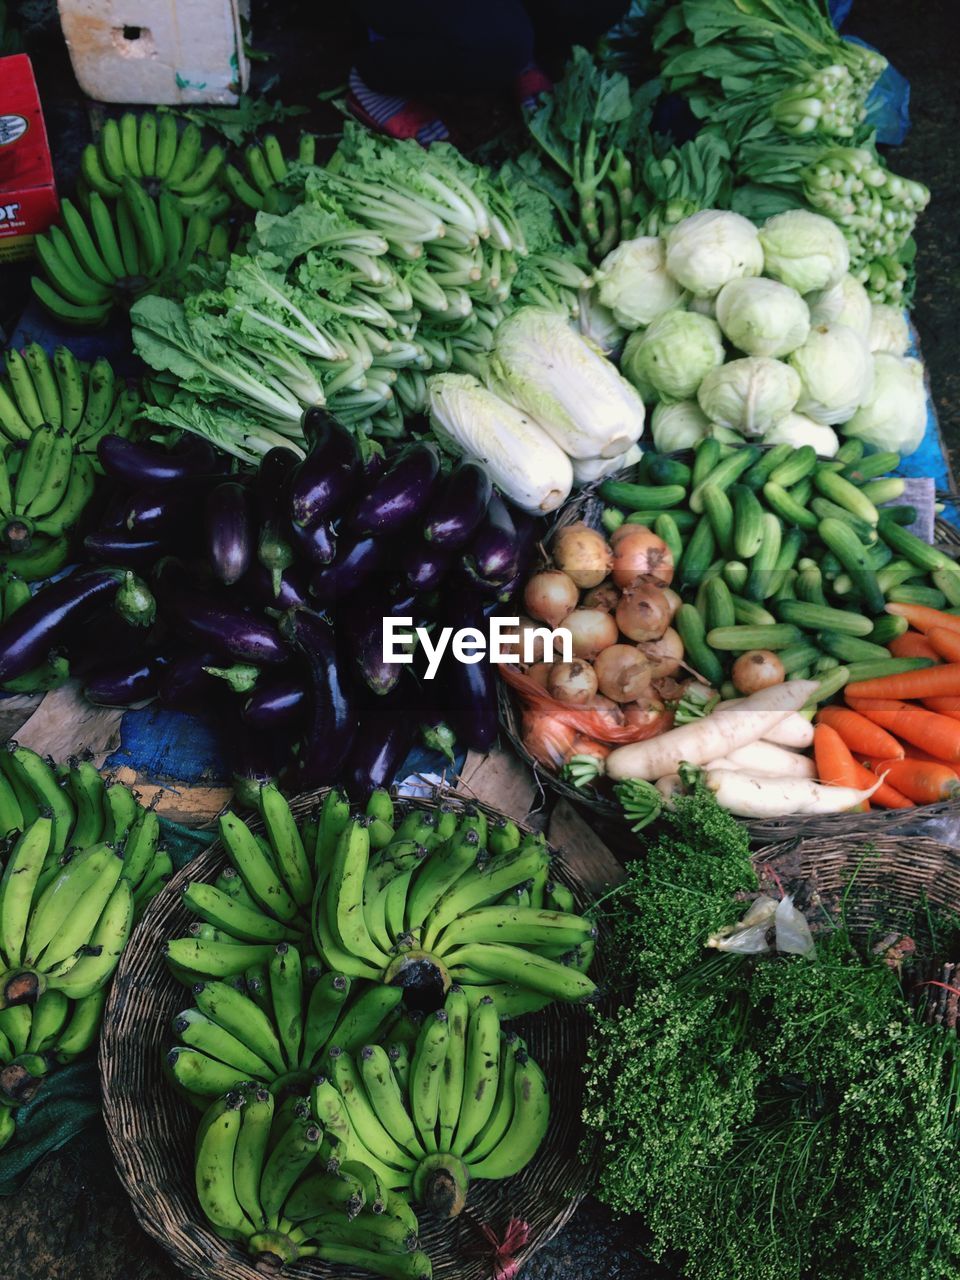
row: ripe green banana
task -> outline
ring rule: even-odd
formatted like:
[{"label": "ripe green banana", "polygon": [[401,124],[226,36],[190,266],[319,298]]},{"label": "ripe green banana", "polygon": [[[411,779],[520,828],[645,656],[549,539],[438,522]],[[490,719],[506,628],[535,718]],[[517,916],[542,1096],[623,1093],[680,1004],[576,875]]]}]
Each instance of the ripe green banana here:
[{"label": "ripe green banana", "polygon": [[266,1218],[260,1199],[260,1185],[275,1108],[275,1099],[268,1089],[260,1087],[248,1093],[242,1115],[242,1121],[234,1156],[234,1184],[237,1200],[249,1220],[260,1230],[266,1226]]},{"label": "ripe green banana", "polygon": [[198,1050],[243,1073],[246,1079],[269,1081],[273,1075],[270,1066],[247,1047],[246,1043],[210,1019],[197,1008],[182,1010],[174,1018],[172,1024],[174,1034],[179,1043]]},{"label": "ripe green banana", "polygon": [[95,879],[74,901],[69,915],[61,924],[45,948],[33,956],[33,962],[41,972],[62,974],[75,963],[81,948],[89,944],[98,922],[118,882],[122,865],[120,858],[111,852]]},{"label": "ripe green banana", "polygon": [[327,921],[334,941],[348,953],[379,969],[386,967],[390,959],[371,939],[363,917],[363,887],[368,865],[370,849],[369,835],[365,821],[353,819],[348,825],[339,838],[325,894],[327,906]]},{"label": "ripe green banana", "polygon": [[89,761],[78,761],[71,769],[68,779],[68,788],[73,801],[76,815],[69,841],[70,848],[81,849],[101,841],[104,824],[103,805],[104,783],[98,771]]},{"label": "ripe green banana", "polygon": [[355,988],[354,997],[345,1008],[332,1034],[333,1041],[345,1052],[356,1053],[366,1044],[377,1042],[387,1020],[397,1009],[403,998],[403,991],[400,987],[377,983],[368,987],[357,996]]},{"label": "ripe green banana", "polygon": [[[403,877],[405,886],[409,885],[410,879],[427,855],[426,848],[411,841],[394,842],[377,854],[376,860],[371,860],[365,880],[363,894],[363,909],[366,926],[371,938],[386,953],[392,952],[394,942],[387,924],[387,906],[391,893],[395,896],[401,892],[400,886],[393,887],[396,879]],[[400,917],[402,928],[402,902]],[[405,888],[403,895],[405,901],[406,893]]]},{"label": "ripe green banana", "polygon": [[294,1070],[300,1066],[303,1029],[303,984],[301,956],[298,949],[282,941],[276,946],[268,964],[270,996],[274,1012],[274,1019],[289,1070]]},{"label": "ripe green banana", "polygon": [[396,1137],[389,1132],[371,1104],[361,1077],[351,1055],[334,1046],[329,1052],[328,1059],[329,1063],[328,1072],[343,1099],[354,1133],[367,1151],[392,1167],[413,1172],[417,1162],[411,1154],[403,1149]]},{"label": "ripe green banana", "polygon": [[256,907],[252,909],[245,907],[212,885],[197,881],[187,881],[182,888],[183,900],[192,912],[240,941],[259,943],[287,941],[297,941],[300,935]]},{"label": "ripe green banana", "polygon": [[248,890],[261,908],[283,922],[288,923],[296,918],[298,911],[297,904],[284,887],[278,883],[276,872],[247,827],[235,814],[228,812],[220,816],[219,825],[221,838],[231,861],[243,879]]},{"label": "ripe green banana", "polygon": [[502,942],[524,947],[559,946],[562,951],[572,949],[596,934],[593,922],[581,916],[526,907],[491,906],[477,908],[459,918],[446,927],[438,939],[435,948],[436,954],[443,956],[455,947],[467,944]]},{"label": "ripe green banana", "polygon": [[521,1049],[515,1055],[513,1114],[506,1130],[493,1150],[477,1159],[464,1158],[472,1179],[499,1179],[513,1176],[524,1168],[537,1152],[545,1136],[549,1125],[549,1094],[546,1079],[540,1067]]},{"label": "ripe green banana", "polygon": [[30,916],[26,931],[24,955],[27,964],[33,965],[47,946],[68,921],[82,895],[94,886],[115,859],[113,851],[106,844],[98,844],[74,854],[37,899]]},{"label": "ripe green banana", "polygon": [[302,1178],[288,1197],[283,1208],[285,1217],[295,1222],[331,1213],[344,1216],[349,1220],[361,1212],[366,1202],[363,1185],[358,1179],[341,1168],[335,1172],[311,1172]]},{"label": "ripe green banana", "polygon": [[65,1028],[70,1012],[70,1002],[63,993],[55,989],[48,989],[40,995],[33,1007],[31,1027],[27,1045],[27,1052],[40,1054],[45,1052],[52,1047],[60,1033]]},{"label": "ripe green banana", "polygon": [[286,1130],[266,1160],[260,1182],[259,1199],[268,1225],[273,1231],[277,1229],[284,1203],[299,1178],[318,1153],[324,1136],[322,1128],[311,1121],[306,1122],[294,1121]]},{"label": "ripe green banana", "polygon": [[52,823],[48,817],[37,818],[21,835],[9,857],[0,885],[0,948],[8,969],[18,968],[22,961],[23,947],[34,891],[50,846]]},{"label": "ripe green banana", "polygon": [[409,1086],[410,1107],[412,1116],[422,1141],[428,1152],[437,1151],[436,1131],[438,1116],[440,1089],[449,1033],[448,1020],[445,1009],[441,1009],[425,1018],[412,1059]]},{"label": "ripe green banana", "polygon": [[500,1066],[500,1020],[497,1006],[486,996],[471,1014],[468,1025],[461,1109],[451,1150],[458,1155],[462,1155],[487,1123],[495,1102]]},{"label": "ripe green banana", "polygon": [[395,1076],[387,1051],[378,1045],[367,1045],[361,1050],[359,1058],[361,1075],[372,1108],[389,1133],[413,1156],[419,1158],[426,1154],[406,1106],[403,1094]]},{"label": "ripe green banana", "polygon": [[57,1062],[63,1064],[71,1062],[89,1049],[97,1036],[100,1026],[107,993],[104,987],[74,1002],[71,1014],[65,1026],[60,1032],[50,1050]]},{"label": "ripe green banana", "polygon": [[319,977],[310,994],[304,1025],[301,1059],[301,1065],[307,1069],[311,1069],[334,1034],[334,1029],[351,991],[351,979],[346,975],[329,972]]},{"label": "ripe green banana", "polygon": [[210,980],[193,985],[193,994],[198,1008],[209,1018],[239,1039],[255,1054],[270,1066],[275,1074],[283,1074],[286,1069],[281,1045],[272,1021],[250,997],[224,981]]},{"label": "ripe green banana", "polygon": [[413,931],[419,928],[437,903],[443,896],[476,861],[481,847],[479,832],[469,828],[456,834],[435,850],[413,878],[406,905],[405,922],[408,930]]},{"label": "ripe green banana", "polygon": [[438,1147],[444,1151],[451,1150],[463,1104],[466,1070],[467,1033],[470,1020],[470,1005],[462,989],[454,983],[448,991],[444,1006],[448,1016],[449,1033],[446,1054],[443,1065],[438,1108],[439,1130]]},{"label": "ripe green banana", "polygon": [[596,994],[596,984],[577,969],[539,955],[533,951],[504,943],[475,943],[464,945],[446,954],[445,962],[453,974],[457,974],[462,966],[486,975],[487,980],[507,982],[556,999],[586,1002]]},{"label": "ripe green banana", "polygon": [[186,980],[191,984],[198,980],[229,977],[242,973],[253,964],[268,962],[273,952],[273,946],[257,944],[229,943],[189,937],[167,941],[164,950],[164,954],[169,964],[174,967],[176,972],[191,975]]},{"label": "ripe green banana", "polygon": [[112,976],[132,930],[134,917],[134,903],[129,884],[125,880],[119,879],[89,941],[89,954],[84,955],[64,974],[51,976],[50,985],[56,987],[73,999],[79,1000],[99,990]]},{"label": "ripe green banana", "polygon": [[[57,428],[62,426],[62,405],[57,384],[49,358],[43,347],[34,342],[24,348],[22,354],[31,376],[43,416],[44,423]],[[64,201],[61,206],[63,210],[63,204],[69,205],[69,201]]]},{"label": "ripe green banana", "polygon": [[215,1097],[236,1088],[246,1080],[246,1076],[235,1068],[219,1061],[195,1049],[179,1046],[170,1050],[166,1058],[167,1065],[176,1081],[191,1092],[206,1097]]},{"label": "ripe green banana", "polygon": [[35,752],[26,747],[16,746],[9,751],[11,767],[19,773],[27,787],[31,790],[39,806],[50,810],[53,822],[51,849],[58,854],[64,851],[75,816],[73,805],[65,789],[49,764]]},{"label": "ripe green banana", "polygon": [[210,1123],[199,1144],[196,1156],[196,1193],[204,1214],[216,1230],[231,1239],[242,1238],[253,1234],[254,1227],[244,1213],[237,1199],[234,1180],[234,1159],[242,1122],[242,1099],[238,1097],[235,1105],[230,1105]]},{"label": "ripe green banana", "polygon": [[314,886],[310,867],[301,837],[287,801],[275,784],[261,786],[259,798],[259,807],[274,854],[277,867],[290,894],[301,909],[309,908],[312,899]]},{"label": "ripe green banana", "polygon": [[422,941],[425,950],[432,950],[437,938],[442,930],[457,917],[476,907],[495,900],[511,889],[531,879],[549,858],[545,842],[529,837],[515,850],[499,858],[491,858],[483,864],[476,864],[461,877],[439,900],[424,923]]},{"label": "ripe green banana", "polygon": [[141,808],[138,804],[138,814],[132,826],[127,833],[123,849],[123,863],[121,874],[132,886],[135,891],[150,870],[157,854],[160,831],[159,819],[155,811]]},{"label": "ripe green banana", "polygon": [[350,807],[346,796],[334,789],[326,793],[320,809],[316,842],[314,850],[314,873],[318,888],[326,881],[332,866],[338,840],[350,819]]}]

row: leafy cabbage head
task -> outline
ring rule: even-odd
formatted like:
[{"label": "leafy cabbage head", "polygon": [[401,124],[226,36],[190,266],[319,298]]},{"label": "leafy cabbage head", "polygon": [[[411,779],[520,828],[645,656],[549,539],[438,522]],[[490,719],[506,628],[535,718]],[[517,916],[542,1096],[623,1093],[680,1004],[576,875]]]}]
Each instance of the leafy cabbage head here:
[{"label": "leafy cabbage head", "polygon": [[784,443],[799,448],[805,445],[812,445],[820,457],[834,457],[839,447],[839,440],[835,431],[830,427],[819,424],[804,415],[792,412],[788,414],[770,429],[763,437],[763,444],[771,445]]},{"label": "leafy cabbage head", "polygon": [[695,399],[673,402],[662,402],[656,405],[651,416],[651,432],[654,448],[660,453],[668,453],[692,448],[708,434],[711,424]]},{"label": "leafy cabbage head", "polygon": [[874,357],[874,380],[870,396],[844,426],[845,434],[858,438],[880,450],[893,450],[905,456],[915,452],[923,439],[927,421],[927,401],[923,366],[919,360],[879,352]]},{"label": "leafy cabbage head", "polygon": [[725,356],[720,327],[714,319],[691,312],[673,311],[664,314],[643,331],[637,331],[630,336],[624,349],[621,367],[628,379],[643,393],[649,387],[656,399],[679,400],[694,396],[706,372],[722,364]]},{"label": "leafy cabbage head", "polygon": [[621,242],[600,264],[598,292],[600,303],[611,309],[618,323],[629,331],[648,325],[663,313],[681,304],[685,298],[684,289],[667,273],[665,244],[658,236],[647,236]]},{"label": "leafy cabbage head", "polygon": [[806,342],[789,356],[789,362],[801,378],[802,388],[797,405],[797,410],[823,425],[834,425],[846,422],[870,396],[873,382],[873,360],[865,340],[849,327],[834,322],[813,326]]},{"label": "leafy cabbage head", "polygon": [[750,356],[728,362],[706,375],[698,391],[698,400],[701,408],[711,421],[737,431],[749,438],[764,436],[766,432],[795,408],[801,388],[800,378],[789,365],[771,358]]},{"label": "leafy cabbage head", "polygon": [[804,209],[792,209],[776,215],[765,222],[759,233],[763,254],[763,273],[792,287],[803,295],[819,290],[829,289],[838,284],[849,269],[849,250],[841,230],[831,219]]},{"label": "leafy cabbage head", "polygon": [[863,337],[868,339],[871,322],[872,304],[864,286],[854,277],[847,273],[832,289],[818,291],[807,296],[806,301],[809,307],[812,324],[831,322],[843,324],[853,329]]},{"label": "leafy cabbage head", "polygon": [[881,352],[898,356],[906,355],[910,344],[910,336],[908,324],[902,308],[888,304],[874,303],[871,306],[871,318],[868,341],[871,351],[875,353]]},{"label": "leafy cabbage head", "polygon": [[779,282],[763,278],[741,278],[727,283],[717,296],[716,307],[717,319],[724,334],[735,347],[748,355],[778,357],[786,356],[805,341],[810,328],[810,316],[806,302],[795,290]]},{"label": "leafy cabbage head", "polygon": [[756,227],[744,216],[730,211],[702,210],[681,221],[666,234],[666,265],[669,273],[683,287],[698,297],[713,297],[730,280],[745,276],[759,276],[763,269],[763,252]]}]

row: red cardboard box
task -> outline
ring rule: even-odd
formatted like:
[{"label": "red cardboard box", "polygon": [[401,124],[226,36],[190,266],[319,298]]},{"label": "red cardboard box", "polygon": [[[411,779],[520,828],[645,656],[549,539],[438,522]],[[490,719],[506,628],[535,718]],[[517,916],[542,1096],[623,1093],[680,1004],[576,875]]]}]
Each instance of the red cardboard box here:
[{"label": "red cardboard box", "polygon": [[30,59],[24,53],[0,59],[0,262],[27,257],[32,254],[34,237],[49,227],[59,216],[59,207],[45,126],[39,97]]}]

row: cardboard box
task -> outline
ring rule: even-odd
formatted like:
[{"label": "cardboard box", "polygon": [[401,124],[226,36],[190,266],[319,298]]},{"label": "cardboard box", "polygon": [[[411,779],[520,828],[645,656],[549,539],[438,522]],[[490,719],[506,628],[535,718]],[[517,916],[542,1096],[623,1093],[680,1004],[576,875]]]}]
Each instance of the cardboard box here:
[{"label": "cardboard box", "polygon": [[38,92],[30,60],[25,53],[0,59],[0,262],[32,256],[34,236],[49,227],[59,217],[59,207],[45,126]]}]

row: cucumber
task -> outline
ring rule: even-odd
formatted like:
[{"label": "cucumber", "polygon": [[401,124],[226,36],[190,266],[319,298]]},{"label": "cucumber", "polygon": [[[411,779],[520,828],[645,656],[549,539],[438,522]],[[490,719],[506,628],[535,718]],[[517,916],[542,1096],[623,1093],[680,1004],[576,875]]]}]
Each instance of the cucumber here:
[{"label": "cucumber", "polygon": [[774,591],[776,583],[772,581],[780,553],[782,540],[782,529],[779,519],[773,513],[765,512],[762,518],[763,532],[763,541],[750,566],[750,573],[744,594],[750,599],[758,602],[764,599]]},{"label": "cucumber", "polygon": [[816,605],[826,606],[827,602],[823,590],[823,579],[818,565],[814,564],[800,569],[798,575],[795,587],[796,594],[798,599]]},{"label": "cucumber", "polygon": [[919,576],[924,576],[923,572],[909,562],[899,559],[891,562],[877,572],[877,582],[885,597],[889,595],[890,591]]},{"label": "cucumber", "polygon": [[863,456],[865,447],[862,441],[856,438],[849,438],[839,447],[834,457],[834,461],[840,462],[845,468],[857,464]]},{"label": "cucumber", "polygon": [[670,513],[659,513],[654,521],[653,530],[669,548],[674,566],[680,562],[683,551],[683,541],[676,521]]},{"label": "cucumber", "polygon": [[950,606],[956,607],[960,605],[960,566],[954,563],[935,570],[931,573],[931,579],[936,587],[943,593]]},{"label": "cucumber", "polygon": [[818,461],[815,449],[810,445],[804,445],[792,451],[791,456],[774,469],[769,476],[769,480],[785,488],[789,488],[814,472]]},{"label": "cucumber", "polygon": [[703,490],[708,483],[723,491],[729,488],[736,480],[760,456],[757,446],[743,446],[733,451],[730,456],[723,458],[693,490],[689,499],[689,505],[692,510],[698,513],[703,510]]},{"label": "cucumber", "polygon": [[738,691],[731,681],[725,680],[719,688],[721,699],[726,702],[740,699],[744,696]]},{"label": "cucumber", "polygon": [[877,532],[874,526],[861,520],[846,509],[821,496],[812,499],[810,506],[821,521],[825,519],[840,520],[847,524],[865,545],[872,545],[877,539]]},{"label": "cucumber", "polygon": [[721,453],[719,442],[709,437],[700,441],[695,449],[691,480],[692,486],[695,488],[708,479],[712,472],[720,461]]},{"label": "cucumber", "polygon": [[814,673],[818,677],[840,666],[840,660],[828,654],[822,654],[813,666]]},{"label": "cucumber", "polygon": [[894,557],[891,548],[880,539],[874,544],[866,548],[868,562],[875,571],[880,570],[892,561]]},{"label": "cucumber", "polygon": [[846,467],[842,475],[853,483],[858,484],[884,476],[896,470],[900,463],[901,459],[898,453],[891,451],[883,451],[862,458],[856,462]]},{"label": "cucumber", "polygon": [[799,672],[804,671],[817,661],[820,655],[819,649],[813,644],[809,642],[801,642],[780,651],[778,655],[786,675],[793,675]]},{"label": "cucumber", "polygon": [[776,595],[781,589],[784,579],[793,569],[806,538],[802,530],[790,529],[782,538],[781,545],[771,581],[772,590],[771,594]]},{"label": "cucumber", "polygon": [[849,574],[844,572],[836,577],[831,584],[831,588],[833,595],[845,598],[856,594],[853,581]]},{"label": "cucumber", "polygon": [[897,553],[928,572],[951,566],[951,562],[944,553],[926,543],[902,527],[885,512],[880,522],[879,530],[881,538]]},{"label": "cucumber", "polygon": [[670,456],[656,453],[650,453],[646,455],[649,459],[645,473],[645,478],[654,485],[673,486],[678,485],[689,488],[692,478],[692,471],[691,467]]},{"label": "cucumber", "polygon": [[791,600],[797,600],[795,586],[798,575],[796,569],[789,569],[783,572],[781,581],[780,581],[774,594],[771,598],[774,601],[786,599]]},{"label": "cucumber", "polygon": [[792,445],[786,444],[779,444],[765,450],[761,458],[744,474],[743,481],[750,488],[756,490],[762,489],[763,484],[767,482],[773,470],[792,456],[794,449]]},{"label": "cucumber", "polygon": [[701,491],[703,508],[710,521],[718,548],[726,557],[733,552],[734,514],[733,506],[726,492],[712,483],[707,483]]},{"label": "cucumber", "polygon": [[742,592],[748,579],[749,571],[746,565],[739,561],[730,560],[724,565],[723,576],[725,581],[732,592]]},{"label": "cucumber", "polygon": [[680,567],[680,577],[683,584],[696,586],[702,581],[714,557],[716,549],[716,540],[709,517],[703,514],[686,544]]},{"label": "cucumber", "polygon": [[806,477],[798,483],[790,488],[789,492],[794,501],[805,507],[809,505],[810,500],[813,494],[813,481],[811,477]]},{"label": "cucumber", "polygon": [[886,506],[881,513],[881,519],[886,518],[902,526],[909,526],[915,523],[919,514],[915,506],[909,505]]},{"label": "cucumber", "polygon": [[624,523],[625,517],[623,512],[613,507],[608,507],[604,509],[601,518],[601,524],[604,530],[608,535],[611,534]]},{"label": "cucumber", "polygon": [[623,481],[609,480],[600,485],[600,495],[604,500],[629,511],[649,510],[658,511],[679,505],[687,496],[686,486],[680,485],[668,485],[662,486],[644,485]]},{"label": "cucumber", "polygon": [[876,575],[869,562],[866,550],[848,523],[840,519],[826,518],[820,521],[819,532],[821,540],[837,557],[853,581],[870,614],[876,616],[883,611],[885,600],[877,582]]},{"label": "cucumber", "polygon": [[814,485],[823,496],[868,525],[875,527],[879,520],[879,514],[876,507],[865,494],[863,490],[837,474],[820,470],[814,475]]},{"label": "cucumber", "polygon": [[871,619],[847,611],[800,601],[786,600],[779,602],[775,610],[782,623],[789,623],[808,631],[837,631],[848,635],[865,637],[872,631],[873,623]]},{"label": "cucumber", "polygon": [[816,530],[818,523],[818,517],[799,502],[781,485],[769,481],[764,485],[762,490],[765,502],[772,512],[778,516],[785,524],[809,531]]},{"label": "cucumber", "polygon": [[754,649],[764,649],[775,650],[784,649],[800,641],[801,633],[798,627],[782,623],[765,626],[739,626],[711,629],[706,636],[707,644],[713,649],[736,652],[745,652]]},{"label": "cucumber", "polygon": [[929,587],[919,583],[904,583],[891,589],[887,594],[888,601],[895,603],[920,605],[936,610],[943,610],[947,604],[947,599],[943,592],[934,587]]},{"label": "cucumber", "polygon": [[706,612],[706,624],[708,629],[729,627],[736,625],[737,620],[731,594],[722,577],[718,576],[705,583],[703,588]]},{"label": "cucumber", "polygon": [[888,477],[866,482],[859,491],[875,505],[880,506],[887,503],[895,502],[902,497],[906,487],[906,481],[901,477]]},{"label": "cucumber", "polygon": [[840,665],[827,672],[820,681],[818,688],[800,711],[808,709],[835,696],[850,680],[849,667]]},{"label": "cucumber", "polygon": [[883,660],[867,661],[849,664],[848,669],[850,682],[881,678],[885,676],[902,674],[934,665],[932,659],[920,657],[914,658],[898,658],[888,657]]},{"label": "cucumber", "polygon": [[846,663],[852,662],[885,660],[890,656],[884,647],[866,639],[830,629],[821,631],[818,638],[821,648],[834,657]]},{"label": "cucumber", "polygon": [[885,613],[874,620],[873,628],[867,638],[878,645],[885,646],[898,636],[905,634],[909,627],[907,620],[900,616]]},{"label": "cucumber", "polygon": [[684,645],[684,659],[687,664],[714,688],[718,688],[723,680],[723,668],[719,660],[706,640],[706,630],[700,615],[694,605],[682,604],[675,617],[674,625]]},{"label": "cucumber", "polygon": [[819,561],[822,573],[825,579],[829,581],[833,579],[839,574],[843,572],[843,567],[835,555],[832,552],[828,551],[821,555]]},{"label": "cucumber", "polygon": [[[680,531],[685,533],[693,530],[698,522],[698,517],[691,512],[680,509],[674,509],[668,512]],[[633,512],[626,517],[626,523],[635,524],[652,528],[657,518],[666,513],[656,510],[641,510]]]},{"label": "cucumber", "polygon": [[777,620],[775,616],[762,605],[731,592],[731,598],[733,603],[736,623],[748,626],[766,626],[775,624]]},{"label": "cucumber", "polygon": [[733,501],[734,522],[733,535],[733,550],[739,560],[749,560],[756,554],[761,544],[763,535],[762,522],[763,509],[754,491],[742,484],[737,484],[730,490]]}]

